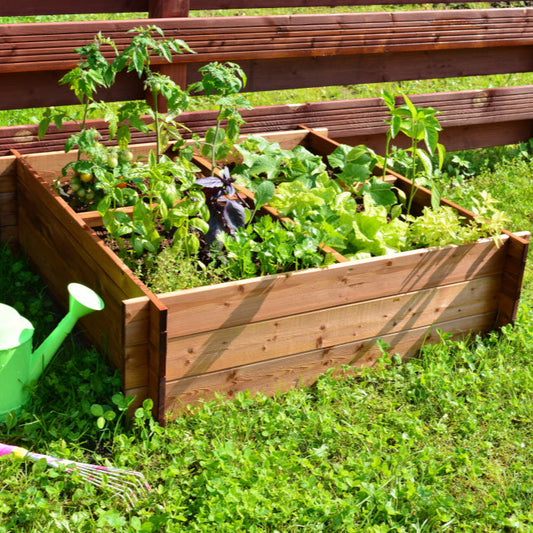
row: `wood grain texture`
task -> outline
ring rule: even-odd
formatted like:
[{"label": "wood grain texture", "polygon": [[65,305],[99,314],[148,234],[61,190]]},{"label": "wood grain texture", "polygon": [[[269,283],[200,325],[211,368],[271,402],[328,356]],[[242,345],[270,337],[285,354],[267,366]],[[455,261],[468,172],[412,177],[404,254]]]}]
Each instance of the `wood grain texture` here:
[{"label": "wood grain texture", "polygon": [[[249,91],[431,78],[531,71],[531,55],[529,49],[533,42],[533,31],[529,9],[428,11],[385,13],[352,13],[329,15],[305,15],[262,17],[221,17],[152,19],[170,36],[186,40],[197,53],[176,55],[173,63],[182,84],[198,80],[198,67],[209,61],[238,61],[247,73]],[[67,88],[57,86],[59,76],[77,64],[78,58],[73,49],[88,42],[100,30],[117,41],[119,47],[126,46],[126,31],[142,22],[137,21],[98,21],[0,25],[0,99],[5,109],[28,106],[69,104],[75,102]],[[99,99],[122,100],[143,98],[142,82],[130,75],[127,79],[120,76],[112,90],[98,94]],[[30,72],[40,72],[39,91],[34,91]],[[163,62],[160,58],[153,58],[154,66]],[[188,65],[187,73],[179,66]]]},{"label": "wood grain texture", "polygon": [[[0,17],[9,16],[51,15],[64,14],[91,13],[151,12],[152,16],[182,16],[183,0],[156,0],[112,0],[94,0],[84,3],[67,0],[49,0],[45,2],[41,0],[3,0],[0,6]],[[189,0],[189,8],[195,10],[235,9],[258,8],[291,7],[339,6],[378,5],[384,3],[379,0],[344,0],[340,2],[336,0]],[[420,4],[435,3],[444,4],[453,3],[452,0],[432,0],[415,2],[403,0],[390,0],[387,4]],[[162,4],[165,11],[158,11],[158,4]]]},{"label": "wood grain texture", "polygon": [[501,282],[501,274],[470,281],[406,293],[400,292],[390,297],[373,299],[357,303],[236,326],[169,340],[167,362],[167,379],[171,380],[215,371],[321,348],[327,348],[371,337],[379,337],[391,333],[473,315],[497,311],[497,295]]},{"label": "wood grain texture", "polygon": [[16,184],[16,162],[13,156],[0,157],[0,240],[4,242],[11,241],[15,241],[17,221],[17,207]]},{"label": "wood grain texture", "polygon": [[[304,312],[382,297],[390,296],[399,292],[407,292],[434,287],[442,283],[454,283],[479,276],[491,275],[502,271],[505,258],[505,248],[497,248],[491,240],[458,247],[454,246],[431,250],[416,250],[388,257],[381,257],[329,266],[323,269],[311,269],[305,271],[227,283],[211,287],[191,289],[158,295],[169,310],[169,339],[215,329],[239,326],[251,322],[257,322]],[[197,320],[196,316],[209,316],[209,321]]]},{"label": "wood grain texture", "polygon": [[[533,136],[533,86],[524,86],[416,95],[409,96],[416,105],[435,108],[441,112],[438,117],[443,129],[441,135],[442,141],[449,150],[497,145],[526,141]],[[350,144],[365,144],[379,151],[383,150],[386,128],[387,109],[381,98],[364,98],[364,99],[317,102],[295,105],[260,106],[242,113],[246,122],[242,128],[242,133],[278,132],[297,129],[301,123],[314,129],[326,127],[330,138]],[[62,150],[66,138],[78,129],[73,123],[66,123],[60,133],[53,125],[42,142],[37,139],[37,125],[0,128],[0,155],[7,156],[12,147],[21,153],[49,152]],[[201,136],[214,123],[216,112],[212,111],[183,112],[179,119],[186,127]],[[91,121],[89,126],[98,128],[106,139],[109,133],[104,121]],[[147,143],[147,136],[133,131],[132,143]],[[406,141],[398,138],[400,146]],[[185,138],[191,136],[184,131]]]},{"label": "wood grain texture", "polygon": [[[390,12],[386,13],[351,13],[327,15],[287,15],[247,17],[220,17],[156,19],[166,36],[183,39],[194,49],[194,54],[184,53],[174,57],[174,63],[201,64],[210,61],[240,61],[247,60],[355,55],[441,50],[529,46],[533,44],[532,10],[528,8],[506,9]],[[140,20],[112,21],[99,21],[11,24],[0,25],[0,72],[24,72],[54,70],[69,70],[78,63],[78,55],[72,50],[90,41],[99,31],[116,42],[120,50],[128,43],[127,31],[140,24]],[[167,63],[157,56],[153,58],[153,65]],[[110,58],[114,57],[111,48],[102,51]]]},{"label": "wood grain texture", "polygon": [[87,330],[91,339],[112,361],[117,368],[124,370],[123,338],[121,301],[126,298],[144,294],[142,284],[133,278],[129,270],[103,244],[86,225],[78,221],[74,213],[22,159],[18,159],[18,186],[17,193],[19,201],[18,218],[18,241],[36,267],[51,291],[60,303],[66,304],[66,287],[69,282],[83,283],[97,292],[105,302],[105,310],[85,316],[81,322]]},{"label": "wood grain texture", "polygon": [[[357,369],[373,366],[382,353],[376,342],[376,338],[370,338],[329,348],[322,348],[286,357],[240,366],[206,374],[171,381],[167,383],[166,409],[171,417],[180,414],[201,400],[212,400],[218,393],[230,398],[241,391],[271,395],[284,392],[294,387],[312,385],[318,377],[332,367],[339,377],[350,372],[340,368],[347,364],[353,368],[352,373],[357,374]],[[468,335],[470,331],[485,332],[492,328],[496,315],[492,312],[451,321],[434,324],[430,327],[421,327],[384,335],[379,338],[390,345],[389,354],[399,353],[405,359],[415,355],[423,344],[431,344],[439,341],[437,329],[452,334],[453,338],[458,338]]]}]

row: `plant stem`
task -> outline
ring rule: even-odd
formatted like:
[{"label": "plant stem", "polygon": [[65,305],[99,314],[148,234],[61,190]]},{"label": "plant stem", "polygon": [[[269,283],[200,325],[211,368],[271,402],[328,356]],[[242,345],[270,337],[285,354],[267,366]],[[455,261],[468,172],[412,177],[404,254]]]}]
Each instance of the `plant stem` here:
[{"label": "plant stem", "polygon": [[156,142],[156,159],[159,164],[161,155],[160,136],[160,125],[158,113],[158,97],[159,93],[154,91],[152,92],[153,98],[153,107],[155,124]]},{"label": "plant stem", "polygon": [[407,208],[407,214],[410,215],[411,206],[413,198],[417,189],[415,182],[416,174],[416,165],[417,167],[416,153],[417,141],[413,135],[412,142],[412,167],[411,184],[410,195]]},{"label": "plant stem", "polygon": [[[82,122],[81,127],[81,131],[85,130],[88,113],[89,107],[89,101],[87,95],[84,95],[84,99],[83,106],[84,106]],[[81,155],[80,150],[78,150],[77,159],[77,161],[79,161]]]},{"label": "plant stem", "polygon": [[[218,136],[218,132],[220,128],[221,121],[218,117],[217,119],[212,146],[212,153],[211,162],[213,171],[215,169],[216,155],[216,143]],[[219,117],[222,111],[222,106],[220,106],[219,113]]]},{"label": "plant stem", "polygon": [[387,168],[387,163],[389,155],[390,144],[391,138],[390,129],[388,132],[387,130],[386,141],[385,152],[385,156],[383,168],[383,181],[385,181],[386,174]]}]

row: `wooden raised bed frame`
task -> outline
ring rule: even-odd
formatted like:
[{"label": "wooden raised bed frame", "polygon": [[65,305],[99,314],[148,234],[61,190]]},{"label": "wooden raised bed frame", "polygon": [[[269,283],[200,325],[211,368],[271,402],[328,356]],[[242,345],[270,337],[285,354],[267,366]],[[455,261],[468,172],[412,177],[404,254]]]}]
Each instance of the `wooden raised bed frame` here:
[{"label": "wooden raised bed frame", "polygon": [[[269,394],[313,381],[330,367],[372,365],[381,353],[375,340],[382,339],[405,358],[415,355],[423,343],[438,341],[437,329],[457,335],[487,331],[515,320],[528,246],[528,235],[519,236],[505,232],[499,247],[490,238],[472,244],[411,251],[389,256],[336,264],[326,268],[301,271],[155,295],[100,241],[89,225],[95,225],[94,217],[76,214],[49,186],[72,155],[59,152],[21,156],[15,153],[0,159],[3,183],[16,183],[16,239],[37,267],[43,279],[60,303],[67,302],[66,285],[73,280],[88,285],[102,296],[106,309],[83,318],[82,324],[90,338],[122,373],[124,394],[136,396],[136,405],[148,396],[154,400],[155,415],[162,423],[167,412],[178,412],[201,399],[211,399],[217,392],[230,395],[245,389]],[[280,144],[287,149],[298,143],[326,156],[337,144],[320,133],[303,130],[280,135]],[[430,203],[430,192],[420,187],[413,202],[417,209]],[[396,186],[408,192],[411,182],[391,172]],[[473,215],[455,205],[466,218]],[[141,152],[151,147],[138,145],[135,149]]]}]

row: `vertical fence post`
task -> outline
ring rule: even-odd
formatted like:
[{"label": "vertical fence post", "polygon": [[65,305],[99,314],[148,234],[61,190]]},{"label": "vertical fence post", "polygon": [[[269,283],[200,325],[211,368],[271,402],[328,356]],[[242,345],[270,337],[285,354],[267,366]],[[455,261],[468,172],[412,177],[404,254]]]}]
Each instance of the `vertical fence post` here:
[{"label": "vertical fence post", "polygon": [[183,17],[187,17],[189,14],[189,8],[190,4],[189,0],[149,0],[149,18],[162,18]]},{"label": "vertical fence post", "polygon": [[[164,18],[185,17],[189,17],[190,0],[149,0],[149,18]],[[168,76],[184,90],[187,86],[187,66],[183,64],[170,64],[158,66],[157,70],[162,74]],[[158,102],[159,111],[165,112],[166,108],[164,100],[161,98]]]}]

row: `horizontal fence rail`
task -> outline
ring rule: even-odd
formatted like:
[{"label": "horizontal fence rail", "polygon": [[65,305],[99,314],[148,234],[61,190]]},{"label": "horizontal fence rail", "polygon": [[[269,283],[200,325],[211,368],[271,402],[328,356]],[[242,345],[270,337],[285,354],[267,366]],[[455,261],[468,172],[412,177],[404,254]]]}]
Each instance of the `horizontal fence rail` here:
[{"label": "horizontal fence rail", "polygon": [[[533,86],[520,86],[468,91],[415,95],[411,97],[416,105],[434,108],[442,112],[437,116],[443,128],[440,139],[449,151],[487,146],[516,143],[533,137]],[[338,141],[350,144],[365,144],[379,151],[383,149],[387,127],[388,111],[381,98],[365,98],[365,99],[318,102],[296,105],[261,106],[241,112],[246,123],[242,126],[242,133],[254,133],[297,129],[301,124],[313,128],[327,127],[329,136]],[[53,124],[43,141],[37,139],[37,125],[0,128],[0,156],[8,155],[11,148],[23,154],[41,151],[62,151],[66,138],[78,129],[74,124],[65,124],[61,132]],[[201,136],[215,122],[217,111],[184,112],[179,118],[180,123]],[[132,132],[132,143],[138,143],[153,140],[140,132]],[[99,120],[90,122],[107,138],[108,130],[105,121]],[[184,132],[184,137],[190,137],[190,133]],[[487,123],[488,116],[491,122]]]},{"label": "horizontal fence rail", "polygon": [[[330,15],[305,15],[258,17],[223,17],[187,18],[133,21],[99,21],[28,24],[8,24],[0,26],[0,73],[71,69],[79,59],[73,49],[91,41],[99,31],[116,42],[119,48],[125,46],[130,38],[125,32],[140,24],[156,24],[164,30],[167,37],[184,39],[196,53],[176,56],[175,61],[181,63],[200,63],[208,61],[315,57],[461,49],[524,46],[533,46],[533,8],[501,9],[381,13],[349,13]],[[159,58],[154,58],[154,64],[165,62]],[[500,65],[500,70],[504,72],[505,66]]]},{"label": "horizontal fence rail", "polygon": [[[107,0],[92,0],[88,2],[78,2],[70,0],[3,0],[0,6],[0,17],[9,16],[53,15],[66,14],[139,12],[151,12],[157,10],[163,10],[167,16],[182,16],[183,10],[212,10],[260,8],[272,8],[327,7],[377,5],[384,4],[379,0],[345,0],[341,2],[334,0],[115,0],[111,2]],[[394,5],[455,4],[454,0],[429,0],[421,1],[389,0],[387,4]]]},{"label": "horizontal fence rail", "polygon": [[[260,1],[156,0],[116,0],[111,11],[145,11],[166,17],[149,19],[10,24],[0,24],[0,110],[78,103],[72,92],[57,82],[79,59],[73,49],[89,42],[99,31],[116,41],[120,49],[129,41],[128,30],[139,25],[158,24],[167,36],[185,40],[196,53],[175,55],[171,66],[154,57],[153,63],[184,86],[199,79],[198,68],[210,61],[236,61],[248,76],[247,92],[314,87],[525,72],[533,71],[533,8],[437,10],[309,15],[187,17],[189,9],[231,9],[239,7],[294,7],[356,5],[364,3],[299,0]],[[533,86],[417,95],[415,101],[442,111],[443,141],[450,150],[512,143],[530,139],[532,131]],[[331,137],[346,142],[362,142],[376,148],[382,144],[385,110],[380,98],[262,107],[243,114],[248,122],[243,132],[278,131],[304,124],[311,127],[328,127]],[[35,126],[0,128],[0,154],[14,147],[24,152],[62,148],[67,130],[49,134],[43,143],[36,141]],[[142,81],[134,74],[119,76],[113,88],[98,94],[98,98],[110,101],[138,100],[145,98]],[[46,9],[69,13],[64,0],[44,2],[25,0],[15,3],[9,0],[0,4],[0,16],[12,9],[20,15],[25,10],[34,14]],[[183,123],[197,133],[203,133],[213,122],[214,113],[208,111],[183,114]],[[98,0],[89,4],[91,12],[109,11],[110,1]],[[181,17],[168,17],[169,13],[180,13]],[[142,142],[141,137],[134,137],[134,142]]]},{"label": "horizontal fence rail", "polygon": [[[64,73],[75,66],[79,58],[73,49],[90,41],[99,31],[116,41],[120,49],[130,40],[125,33],[136,25],[154,23],[161,27],[167,36],[185,40],[196,53],[185,53],[174,57],[172,66],[164,66],[168,75],[186,68],[186,82],[198,80],[198,67],[210,61],[237,61],[248,74],[247,91],[277,90],[330,85],[340,85],[503,73],[525,72],[533,70],[533,10],[528,8],[474,10],[397,12],[393,13],[353,13],[329,15],[307,15],[256,17],[221,17],[95,21],[0,25],[0,106],[5,109],[77,103],[67,87],[60,87],[57,82]],[[131,76],[119,80],[110,92],[100,95],[109,100],[139,99],[144,97],[142,82]],[[164,61],[154,57],[153,65]],[[37,89],[35,73],[39,73]]]}]

